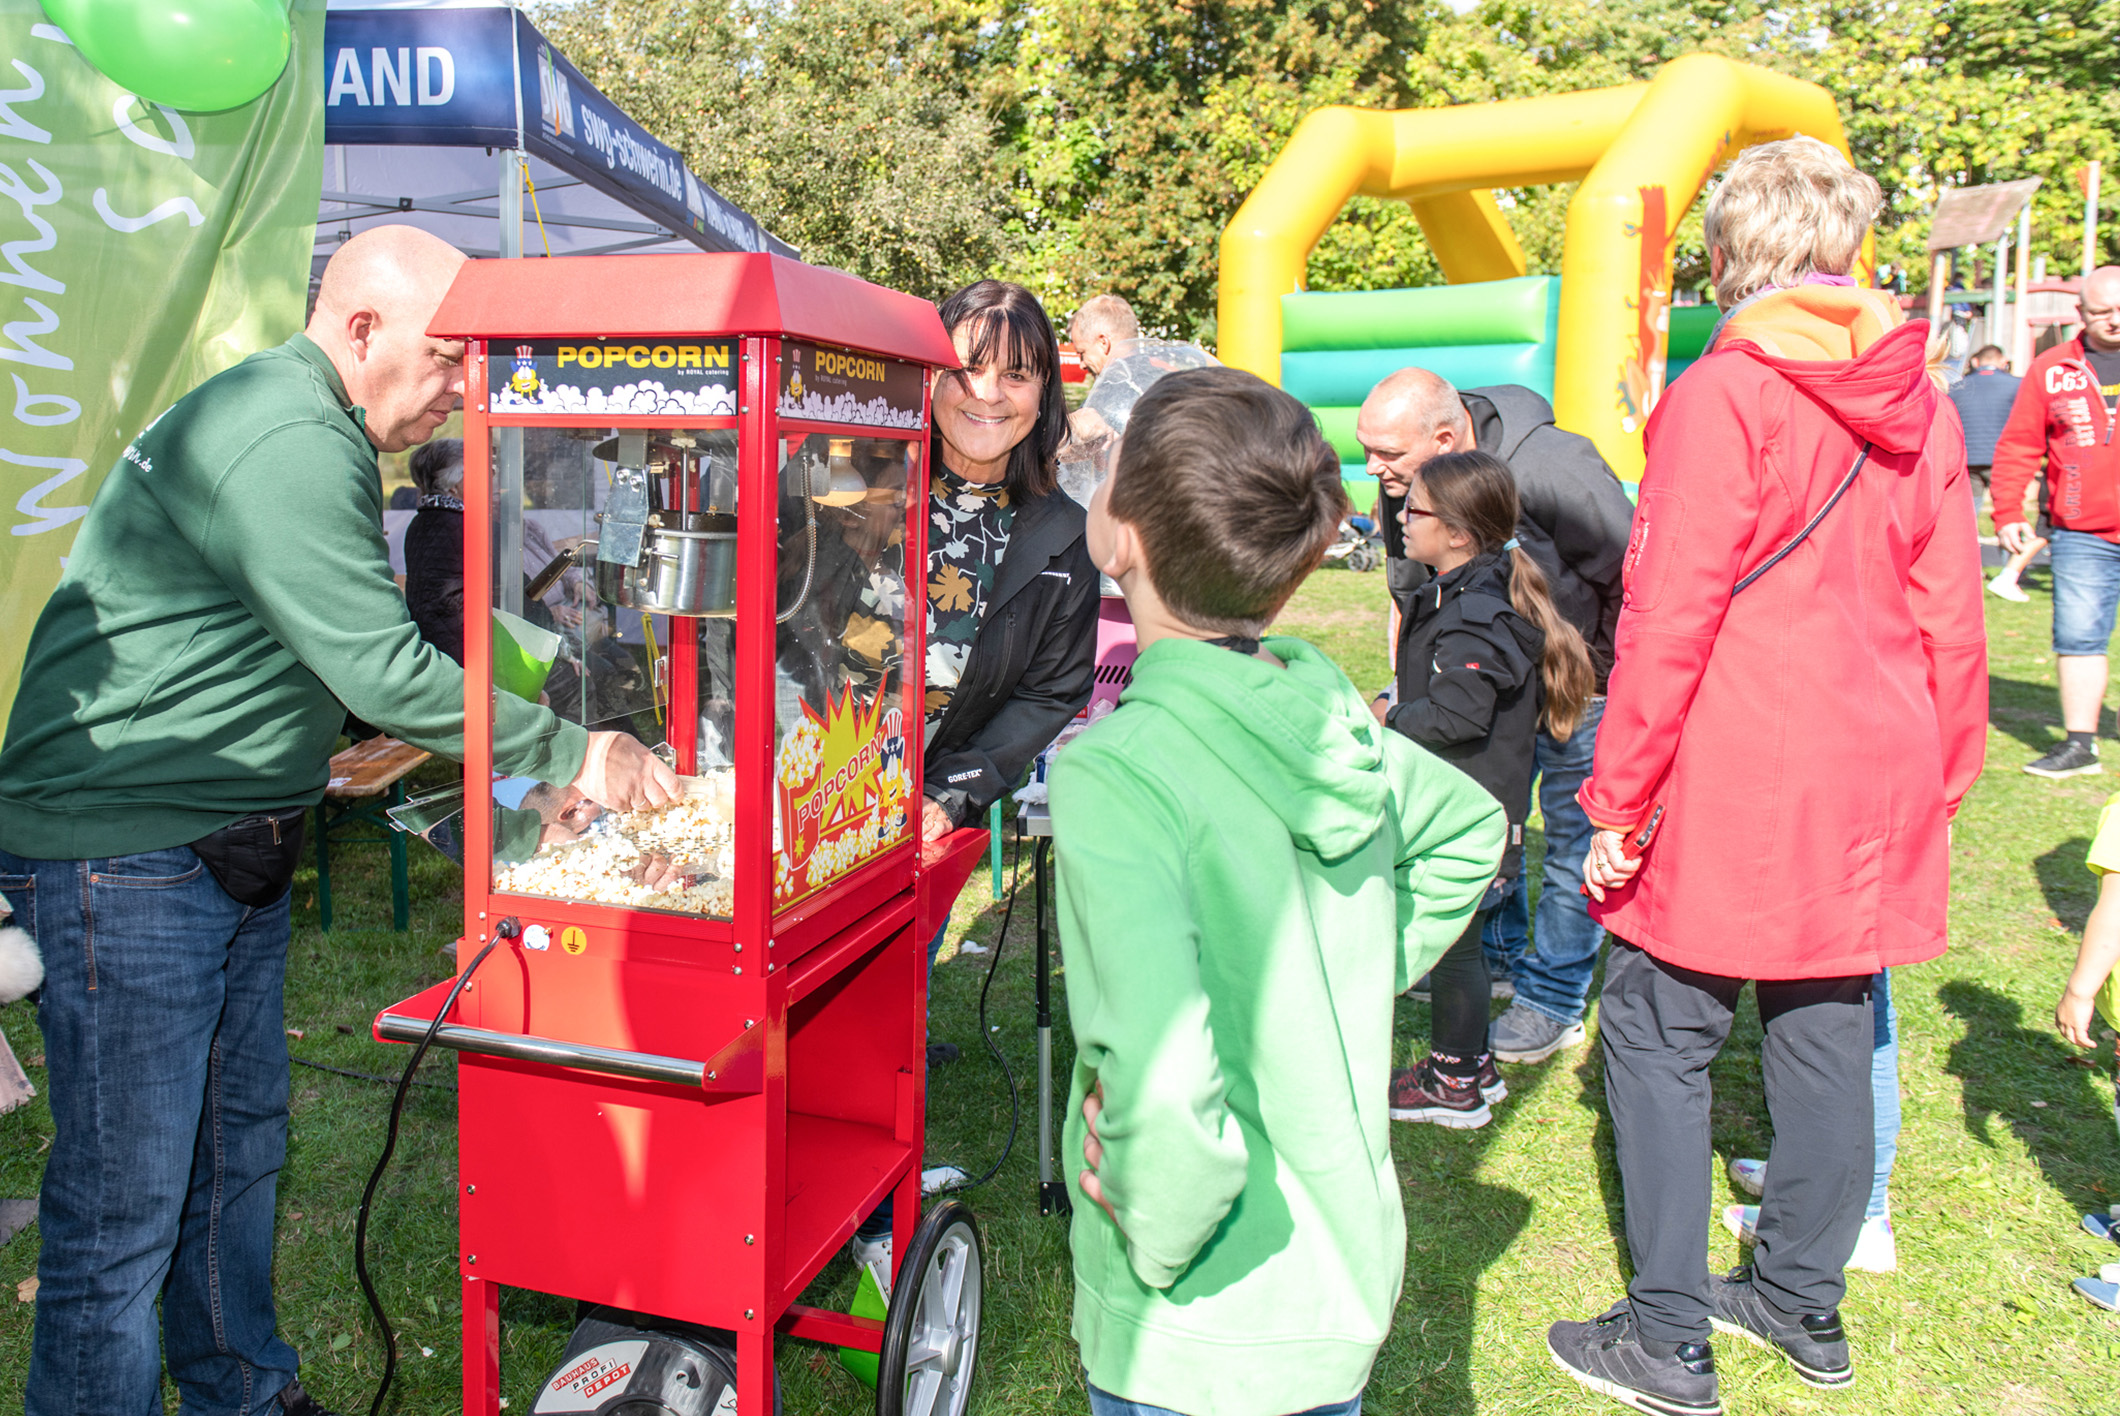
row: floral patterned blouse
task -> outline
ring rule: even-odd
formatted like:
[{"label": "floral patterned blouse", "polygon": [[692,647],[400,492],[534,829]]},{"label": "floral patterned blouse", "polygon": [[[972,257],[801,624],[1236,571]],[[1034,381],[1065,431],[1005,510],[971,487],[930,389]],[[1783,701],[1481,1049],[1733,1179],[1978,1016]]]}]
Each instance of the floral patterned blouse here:
[{"label": "floral patterned blouse", "polygon": [[950,471],[937,458],[931,478],[926,627],[925,710],[927,723],[935,723],[947,708],[961,680],[1005,554],[1015,511],[1004,484],[975,484]]}]

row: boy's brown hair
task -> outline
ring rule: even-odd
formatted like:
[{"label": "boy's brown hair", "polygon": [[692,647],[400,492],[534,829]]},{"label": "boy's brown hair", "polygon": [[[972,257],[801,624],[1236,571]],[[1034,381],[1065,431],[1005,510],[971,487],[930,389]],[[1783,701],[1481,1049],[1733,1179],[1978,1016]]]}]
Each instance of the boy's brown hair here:
[{"label": "boy's brown hair", "polygon": [[1157,381],[1134,405],[1107,497],[1109,514],[1137,529],[1153,586],[1170,610],[1189,625],[1226,634],[1259,635],[1321,558],[1349,509],[1337,459],[1305,405],[1250,373],[1224,366],[1173,373]]}]

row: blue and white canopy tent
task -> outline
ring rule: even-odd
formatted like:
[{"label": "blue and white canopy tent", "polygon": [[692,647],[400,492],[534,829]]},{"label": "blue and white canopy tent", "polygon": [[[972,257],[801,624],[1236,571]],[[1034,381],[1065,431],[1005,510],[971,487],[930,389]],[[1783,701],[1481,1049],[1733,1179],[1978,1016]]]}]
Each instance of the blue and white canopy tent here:
[{"label": "blue and white canopy tent", "polygon": [[[324,172],[311,282],[341,243],[369,225],[404,222],[431,231],[472,257],[529,257],[703,251],[798,253],[696,177],[680,157],[606,98],[522,14],[504,0],[328,0],[324,49],[326,75]],[[522,516],[523,432],[509,428],[496,433],[494,470],[502,519]],[[496,567],[506,609],[520,611],[520,566]],[[386,513],[394,563],[402,571],[402,534],[411,512]],[[519,559],[521,539],[511,526],[496,526],[503,557]]]},{"label": "blue and white canopy tent", "polygon": [[686,250],[796,252],[692,174],[679,156],[608,100],[520,12],[501,0],[330,0],[326,26],[325,166],[317,245],[317,267],[351,233],[380,222],[406,222],[433,231],[472,256],[565,255]]}]

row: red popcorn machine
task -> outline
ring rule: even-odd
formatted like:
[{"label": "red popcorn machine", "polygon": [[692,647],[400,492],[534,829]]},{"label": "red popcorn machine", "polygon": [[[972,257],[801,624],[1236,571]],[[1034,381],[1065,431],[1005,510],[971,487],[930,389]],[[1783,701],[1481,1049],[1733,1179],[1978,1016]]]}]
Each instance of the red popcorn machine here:
[{"label": "red popcorn machine", "polygon": [[[920,1213],[925,1095],[925,946],[985,846],[979,830],[920,851],[926,471],[931,376],[957,360],[930,303],[773,255],[694,255],[468,263],[429,330],[468,341],[465,404],[466,808],[462,817],[466,971],[378,1015],[376,1036],[457,1050],[464,1411],[489,1416],[499,1409],[499,1286],[531,1288],[591,1305],[533,1411],[765,1415],[774,1409],[773,1344],[782,1335],[879,1353],[878,1412],[962,1413],[969,1398],[982,1295],[979,1234],[960,1202]],[[501,692],[536,699],[592,730],[631,733],[663,754],[683,780],[683,799],[655,811],[609,812],[565,789],[492,775],[493,705]],[[881,1322],[804,1306],[797,1298],[885,1197],[895,1197],[893,1298]]]}]

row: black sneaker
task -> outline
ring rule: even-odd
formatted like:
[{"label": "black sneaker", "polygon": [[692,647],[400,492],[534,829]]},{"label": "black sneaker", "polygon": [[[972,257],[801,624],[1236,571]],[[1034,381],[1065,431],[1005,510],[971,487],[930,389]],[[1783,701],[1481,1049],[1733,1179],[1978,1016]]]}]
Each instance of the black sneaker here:
[{"label": "black sneaker", "polygon": [[277,1398],[282,1416],[336,1416],[329,1409],[324,1407],[308,1394],[297,1380],[282,1389]]},{"label": "black sneaker", "polygon": [[1392,1077],[1389,1112],[1392,1120],[1432,1123],[1455,1129],[1479,1129],[1492,1120],[1488,1103],[1475,1080],[1461,1081],[1437,1071],[1426,1057],[1415,1068],[1396,1071]]},{"label": "black sneaker", "polygon": [[1722,1416],[1717,1376],[1709,1343],[1657,1344],[1644,1338],[1637,1332],[1630,1305],[1624,1300],[1599,1317],[1587,1322],[1558,1321],[1548,1329],[1548,1350],[1557,1366],[1584,1386],[1650,1416]]},{"label": "black sneaker", "polygon": [[1804,1315],[1792,1320],[1784,1316],[1755,1289],[1751,1266],[1741,1266],[1711,1282],[1712,1326],[1719,1331],[1744,1337],[1785,1357],[1803,1381],[1823,1389],[1845,1387],[1854,1382],[1849,1348],[1837,1309],[1823,1315]]},{"label": "black sneaker", "polygon": [[2066,739],[2041,757],[2025,766],[2023,770],[2027,773],[2053,779],[2065,778],[2070,776],[2101,773],[2102,769],[2096,744]]},{"label": "black sneaker", "polygon": [[947,1042],[929,1043],[926,1048],[926,1065],[930,1070],[957,1062],[961,1054],[957,1045]]}]

